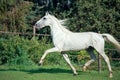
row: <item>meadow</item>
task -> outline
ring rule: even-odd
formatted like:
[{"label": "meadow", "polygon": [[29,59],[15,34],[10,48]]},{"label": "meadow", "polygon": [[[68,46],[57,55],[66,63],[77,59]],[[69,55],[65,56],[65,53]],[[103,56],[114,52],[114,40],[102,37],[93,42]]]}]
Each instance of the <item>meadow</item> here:
[{"label": "meadow", "polygon": [[72,73],[71,69],[68,67],[52,66],[36,66],[32,67],[28,66],[22,67],[24,66],[20,67],[18,65],[17,69],[16,67],[0,66],[0,80],[119,80],[120,78],[120,70],[119,68],[115,68],[113,72],[113,75],[114,77],[110,79],[108,76],[108,72],[107,70],[103,70],[100,74],[98,71],[94,70],[88,70],[85,72],[84,72],[80,69],[78,69],[78,71],[79,75],[75,76]]}]

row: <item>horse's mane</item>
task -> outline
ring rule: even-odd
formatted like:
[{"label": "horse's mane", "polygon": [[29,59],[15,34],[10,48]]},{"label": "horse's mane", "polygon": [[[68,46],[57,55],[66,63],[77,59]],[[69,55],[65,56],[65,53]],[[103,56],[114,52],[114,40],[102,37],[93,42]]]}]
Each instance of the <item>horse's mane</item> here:
[{"label": "horse's mane", "polygon": [[68,26],[65,26],[66,22],[68,19],[63,19],[65,20],[59,20],[59,21],[61,24],[62,25],[66,27]]},{"label": "horse's mane", "polygon": [[68,29],[66,25],[65,27],[65,24],[67,20],[67,19],[62,20],[58,20],[55,16],[51,15],[50,15],[52,19],[56,21],[60,27],[64,27],[64,28]]},{"label": "horse's mane", "polygon": [[70,32],[66,26],[65,25],[65,21],[66,23],[67,19],[62,20],[58,20],[55,16],[51,15],[48,16],[52,19],[50,20],[52,20],[56,22],[57,22],[57,23],[61,30],[67,33],[71,33],[71,30]]}]

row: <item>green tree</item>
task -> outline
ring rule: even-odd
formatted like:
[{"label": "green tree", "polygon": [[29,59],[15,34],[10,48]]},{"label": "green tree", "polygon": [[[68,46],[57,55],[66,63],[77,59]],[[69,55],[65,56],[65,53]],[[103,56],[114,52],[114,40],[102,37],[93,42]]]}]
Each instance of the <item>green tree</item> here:
[{"label": "green tree", "polygon": [[31,3],[26,1],[20,0],[0,0],[0,30],[9,31],[18,32],[16,31],[21,32],[25,32],[26,31],[28,27],[26,23],[26,18],[24,18],[28,15],[26,15],[28,12],[31,5]]}]

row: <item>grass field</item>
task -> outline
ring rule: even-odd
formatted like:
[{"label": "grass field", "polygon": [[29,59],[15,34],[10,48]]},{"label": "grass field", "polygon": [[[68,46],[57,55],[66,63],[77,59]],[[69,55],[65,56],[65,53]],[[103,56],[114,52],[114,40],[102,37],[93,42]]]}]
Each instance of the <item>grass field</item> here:
[{"label": "grass field", "polygon": [[98,73],[98,71],[93,70],[89,70],[85,72],[83,72],[80,70],[78,70],[79,75],[75,76],[74,77],[70,68],[62,67],[63,68],[56,66],[45,66],[39,67],[37,66],[33,68],[29,68],[25,67],[24,69],[20,68],[22,69],[14,68],[9,68],[5,66],[0,66],[0,80],[120,80],[120,73],[119,69],[114,70],[113,75],[115,76],[112,79],[108,78],[108,72],[109,71],[105,70],[100,73]]}]

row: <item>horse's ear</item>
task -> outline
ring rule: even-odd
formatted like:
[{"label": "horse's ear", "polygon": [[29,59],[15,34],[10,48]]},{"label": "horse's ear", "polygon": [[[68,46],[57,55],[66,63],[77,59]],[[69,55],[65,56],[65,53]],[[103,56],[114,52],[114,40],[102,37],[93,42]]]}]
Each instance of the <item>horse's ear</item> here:
[{"label": "horse's ear", "polygon": [[49,12],[47,10],[46,15],[49,15]]}]

